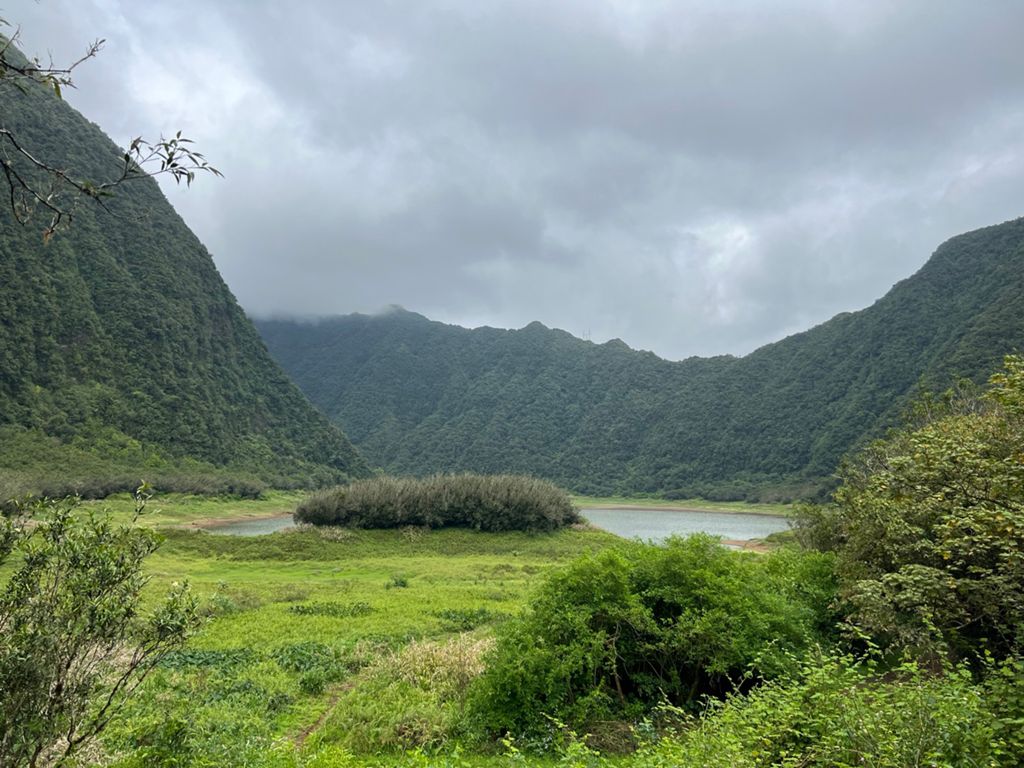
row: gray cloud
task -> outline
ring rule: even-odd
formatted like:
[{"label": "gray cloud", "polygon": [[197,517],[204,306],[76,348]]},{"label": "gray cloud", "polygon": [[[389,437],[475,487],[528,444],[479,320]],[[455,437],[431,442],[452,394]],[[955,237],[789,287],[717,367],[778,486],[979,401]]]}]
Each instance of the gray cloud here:
[{"label": "gray cloud", "polygon": [[103,55],[83,66],[70,101],[117,139],[183,128],[227,175],[167,195],[212,252],[224,277],[251,314],[367,312],[395,303],[450,322],[517,327],[536,320],[599,340],[616,337],[667,356],[743,352],[872,301],[920,266],[943,238],[1024,213],[1024,47],[1019,44],[1024,5],[1014,2],[665,2],[567,0],[563,2],[308,2],[51,0],[5,4],[4,17],[22,23],[25,48],[67,60],[95,36],[109,39]]}]

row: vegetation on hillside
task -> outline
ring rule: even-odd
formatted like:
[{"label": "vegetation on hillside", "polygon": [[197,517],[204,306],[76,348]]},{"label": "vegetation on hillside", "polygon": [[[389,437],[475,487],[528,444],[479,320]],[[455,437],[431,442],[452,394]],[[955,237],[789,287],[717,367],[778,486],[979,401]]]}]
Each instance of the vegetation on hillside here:
[{"label": "vegetation on hillside", "polygon": [[[81,484],[128,489],[161,473],[186,490],[190,473],[216,490],[237,481],[292,485],[326,484],[365,474],[366,465],[338,429],[317,413],[268,355],[258,335],[220,277],[209,254],[173,210],[151,178],[140,177],[120,186],[100,204],[86,200],[75,209],[74,226],[45,244],[36,226],[21,226],[9,205],[0,205],[0,459],[0,474],[18,491],[74,491]],[[50,167],[75,169],[82,178],[106,179],[124,167],[124,152],[43,84],[0,78],[4,125]]]},{"label": "vegetation on hillside", "polygon": [[378,477],[315,493],[298,505],[294,515],[296,522],[357,528],[389,528],[416,526],[429,528],[462,527],[485,531],[551,531],[581,520],[568,494],[550,482],[525,476],[460,474],[456,475],[434,475],[425,479],[389,477]]},{"label": "vegetation on hillside", "polygon": [[864,311],[845,314],[741,358],[721,357],[670,362],[617,341],[596,345],[535,323],[517,331],[457,328],[399,310],[378,316],[353,315],[307,323],[271,319],[256,322],[271,352],[315,404],[344,429],[372,463],[399,474],[426,474],[439,471],[520,472],[547,478],[580,493],[773,500],[804,497],[824,488],[842,456],[893,426],[921,383],[940,392],[961,376],[980,382],[1005,354],[1024,349],[1024,219],[957,236],[942,245],[923,268]]}]

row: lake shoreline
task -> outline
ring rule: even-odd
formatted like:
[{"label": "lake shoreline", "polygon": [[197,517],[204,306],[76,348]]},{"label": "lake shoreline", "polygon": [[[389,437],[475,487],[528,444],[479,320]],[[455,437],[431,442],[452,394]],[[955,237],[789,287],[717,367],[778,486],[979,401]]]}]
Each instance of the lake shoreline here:
[{"label": "lake shoreline", "polygon": [[716,514],[755,515],[788,519],[789,515],[784,512],[753,508],[748,510],[744,509],[717,507],[702,507],[690,505],[685,506],[668,504],[650,505],[627,503],[616,503],[612,502],[580,506],[579,510],[590,509],[623,510],[649,512],[679,512],[701,514],[712,513]]},{"label": "lake shoreline", "polygon": [[[611,533],[624,539],[637,538],[658,541],[673,535],[685,535],[704,531],[720,536],[725,545],[743,549],[755,549],[772,530],[770,519],[782,523],[788,521],[784,515],[772,515],[763,510],[760,514],[741,512],[737,510],[709,510],[683,506],[644,506],[636,504],[584,506],[580,511],[588,526]],[[256,514],[228,517],[217,516],[197,519],[175,528],[194,531],[203,530],[217,534],[249,536],[266,534],[288,529],[292,523],[292,513],[277,512],[273,514]],[[718,525],[709,529],[691,528],[692,522],[679,526],[679,517],[688,518],[692,515],[696,519],[711,517],[720,520],[735,520],[736,524]],[[648,521],[637,526],[622,526],[621,522],[636,514],[648,516]],[[742,517],[764,519],[750,529],[750,524],[738,523]],[[660,520],[651,527],[651,519]],[[668,518],[676,517],[675,526]],[[745,535],[749,531],[754,535]]]},{"label": "lake shoreline", "polygon": [[[588,509],[617,510],[647,512],[678,512],[698,514],[716,513],[740,515],[744,514],[786,518],[786,514],[764,510],[747,510],[664,505],[655,506],[624,503],[607,503],[579,507],[580,511]],[[293,512],[280,512],[268,514],[253,514],[200,518],[184,523],[167,525],[167,527],[182,529],[206,529],[236,522],[258,522],[293,517]]]}]

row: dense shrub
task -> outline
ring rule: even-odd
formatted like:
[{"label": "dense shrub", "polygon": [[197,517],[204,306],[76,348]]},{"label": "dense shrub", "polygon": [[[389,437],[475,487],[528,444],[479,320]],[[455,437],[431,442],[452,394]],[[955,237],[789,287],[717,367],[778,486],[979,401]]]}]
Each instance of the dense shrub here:
[{"label": "dense shrub", "polygon": [[452,526],[488,531],[522,530],[529,531],[550,531],[581,520],[569,496],[552,483],[524,476],[459,474],[455,475],[436,475],[423,479],[388,477],[379,477],[316,493],[300,503],[295,513],[295,522],[361,528],[394,528],[408,526],[423,526],[433,528]]},{"label": "dense shrub", "polygon": [[[1010,716],[992,709],[986,688],[973,682],[969,670],[958,668],[936,675],[908,663],[881,676],[869,665],[845,658],[809,659],[795,680],[770,682],[746,695],[733,695],[723,702],[714,702],[694,727],[646,747],[628,763],[633,768],[661,768],[665,766],[701,766],[705,768],[766,768],[770,766],[819,767],[870,765],[879,768],[908,768],[912,766],[1019,766],[1024,756],[1012,715],[1020,716],[1019,708]],[[1009,676],[1003,688],[1024,698],[1024,678]]]},{"label": "dense shrub", "polygon": [[663,699],[692,708],[703,695],[718,695],[785,672],[792,662],[791,654],[821,640],[830,619],[826,608],[833,593],[831,558],[817,554],[779,553],[764,557],[728,551],[709,536],[670,540],[664,548],[638,544],[619,552],[607,551],[582,559],[547,578],[526,613],[499,629],[497,647],[488,659],[486,672],[470,692],[469,719],[472,728],[486,737],[535,733],[551,715],[581,731],[598,720],[636,716]]},{"label": "dense shrub", "polygon": [[1004,371],[992,377],[992,388],[980,397],[970,391],[953,393],[943,401],[923,400],[916,409],[917,422],[877,442],[844,466],[833,506],[804,509],[798,535],[809,545],[836,552],[844,603],[858,632],[867,634],[884,647],[970,658],[983,649],[1002,657],[1015,651],[1024,639],[1024,358],[1008,357]]}]

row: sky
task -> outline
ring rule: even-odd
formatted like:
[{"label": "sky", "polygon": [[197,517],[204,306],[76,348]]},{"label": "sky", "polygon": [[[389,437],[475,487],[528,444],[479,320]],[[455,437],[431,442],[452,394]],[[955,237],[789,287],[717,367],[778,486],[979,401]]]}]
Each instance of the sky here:
[{"label": "sky", "polygon": [[782,1],[542,0],[217,0],[0,0],[0,16],[19,27],[25,53],[67,64],[98,37],[107,40],[100,55],[79,68],[67,100],[123,146],[136,134],[152,138],[182,130],[225,176],[202,177],[188,191],[164,180],[166,196],[207,247],[240,304],[253,316],[308,316],[380,311],[394,304],[452,324],[517,328],[536,320],[599,343],[614,338],[674,360],[693,355],[740,354],[871,303],[922,266],[936,246],[956,233],[1024,216],[1024,4],[1016,0]]}]

